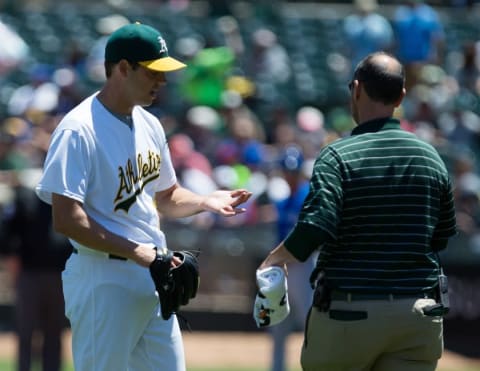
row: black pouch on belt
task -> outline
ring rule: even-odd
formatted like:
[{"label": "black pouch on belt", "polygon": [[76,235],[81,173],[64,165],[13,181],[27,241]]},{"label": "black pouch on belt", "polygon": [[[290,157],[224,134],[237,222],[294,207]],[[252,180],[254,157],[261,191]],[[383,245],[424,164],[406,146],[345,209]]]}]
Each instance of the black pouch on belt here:
[{"label": "black pouch on belt", "polygon": [[450,307],[448,289],[448,280],[447,276],[443,272],[442,268],[438,277],[438,284],[436,288],[437,292],[437,303],[433,305],[425,307],[423,310],[424,314],[428,316],[443,316],[449,313]]},{"label": "black pouch on belt", "polygon": [[316,308],[322,312],[326,312],[329,310],[331,301],[331,290],[327,284],[325,276],[325,272],[320,270],[315,269],[310,277],[310,281],[312,286],[314,290],[312,306]]}]

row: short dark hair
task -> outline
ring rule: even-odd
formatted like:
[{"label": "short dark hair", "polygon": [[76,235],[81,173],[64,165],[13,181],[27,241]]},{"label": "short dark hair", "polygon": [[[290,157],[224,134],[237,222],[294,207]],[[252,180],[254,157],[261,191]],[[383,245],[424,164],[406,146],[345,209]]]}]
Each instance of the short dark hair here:
[{"label": "short dark hair", "polygon": [[[357,66],[353,76],[353,80],[357,80],[362,83],[365,91],[372,100],[380,102],[384,104],[392,104],[398,101],[401,96],[404,87],[405,77],[404,67],[397,59],[385,52],[376,52],[365,57]],[[386,55],[394,59],[398,64],[398,68],[388,68],[379,62],[378,56],[382,55]]]},{"label": "short dark hair", "polygon": [[111,76],[113,67],[116,63],[108,61],[104,61],[105,74],[108,79]]},{"label": "short dark hair", "polygon": [[[108,78],[111,76],[114,65],[118,64],[118,62],[104,61],[104,65],[106,77]],[[129,61],[129,63],[131,66],[133,70],[134,70],[138,69],[140,65],[139,64],[138,62],[133,62]]]}]

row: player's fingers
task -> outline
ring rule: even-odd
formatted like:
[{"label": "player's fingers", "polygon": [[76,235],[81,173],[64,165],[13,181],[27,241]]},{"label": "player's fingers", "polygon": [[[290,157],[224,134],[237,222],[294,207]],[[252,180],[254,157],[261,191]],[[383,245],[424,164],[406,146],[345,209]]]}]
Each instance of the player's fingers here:
[{"label": "player's fingers", "polygon": [[246,201],[251,197],[252,193],[246,190],[236,190],[231,192],[231,197],[237,199],[233,202],[235,202],[238,204]]},{"label": "player's fingers", "polygon": [[[250,198],[252,194],[250,193],[243,193],[241,194],[235,198],[231,204],[232,207],[235,207],[246,202]],[[233,195],[232,196],[233,198]]]},{"label": "player's fingers", "polygon": [[232,190],[231,192],[231,196],[234,197],[238,197],[238,196],[250,193],[248,190],[244,189],[235,189],[237,190]]},{"label": "player's fingers", "polygon": [[175,255],[172,257],[171,264],[172,268],[173,268],[177,267],[183,263],[182,259]]},{"label": "player's fingers", "polygon": [[244,208],[234,208],[233,210],[235,214],[236,216],[236,214],[240,214],[246,212],[246,209]]},{"label": "player's fingers", "polygon": [[231,207],[227,207],[222,209],[221,210],[221,215],[224,216],[228,217],[230,216],[234,216],[238,214],[244,213],[247,210],[244,208],[237,208]]}]

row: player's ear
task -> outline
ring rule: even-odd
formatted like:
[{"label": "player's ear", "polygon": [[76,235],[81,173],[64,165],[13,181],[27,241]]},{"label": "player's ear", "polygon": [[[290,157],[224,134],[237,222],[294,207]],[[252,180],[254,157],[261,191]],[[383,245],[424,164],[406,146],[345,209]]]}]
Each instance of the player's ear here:
[{"label": "player's ear", "polygon": [[126,59],[123,59],[118,62],[116,67],[118,69],[122,76],[126,76],[127,74],[132,68],[130,64]]}]

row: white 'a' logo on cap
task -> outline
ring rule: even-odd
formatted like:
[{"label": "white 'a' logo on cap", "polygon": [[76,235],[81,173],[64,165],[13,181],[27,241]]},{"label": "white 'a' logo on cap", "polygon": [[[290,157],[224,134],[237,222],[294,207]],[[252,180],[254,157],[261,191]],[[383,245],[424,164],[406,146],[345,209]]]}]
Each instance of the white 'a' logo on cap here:
[{"label": "white 'a' logo on cap", "polygon": [[168,53],[167,45],[164,39],[160,36],[158,36],[158,41],[161,47],[159,52],[162,53]]}]

